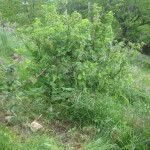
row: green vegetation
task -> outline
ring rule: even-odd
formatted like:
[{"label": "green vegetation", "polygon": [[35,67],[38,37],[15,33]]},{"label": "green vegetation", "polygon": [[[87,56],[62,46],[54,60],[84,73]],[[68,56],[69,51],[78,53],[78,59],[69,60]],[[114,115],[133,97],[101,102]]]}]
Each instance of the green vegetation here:
[{"label": "green vegetation", "polygon": [[[13,132],[9,131],[10,130],[4,127],[1,127],[0,132],[0,149],[3,150],[32,150],[30,149],[35,150],[39,150],[43,149],[46,150],[50,150],[48,149],[54,150],[58,149],[58,146],[56,146],[56,142],[54,142],[54,140],[49,138],[48,136],[43,134],[44,135],[37,135],[36,138],[34,136],[26,141],[26,142],[22,144]],[[60,150],[64,150],[60,147],[59,148]]]},{"label": "green vegetation", "polygon": [[[139,0],[117,0],[107,1],[87,0],[81,1],[65,0],[45,1],[24,0],[21,2],[18,0],[0,0],[1,3],[0,8],[0,150],[132,150],[150,150],[150,102],[150,57],[140,53],[143,45],[149,45],[149,6],[150,4],[148,0],[141,1]],[[144,53],[149,54],[147,47]]]}]

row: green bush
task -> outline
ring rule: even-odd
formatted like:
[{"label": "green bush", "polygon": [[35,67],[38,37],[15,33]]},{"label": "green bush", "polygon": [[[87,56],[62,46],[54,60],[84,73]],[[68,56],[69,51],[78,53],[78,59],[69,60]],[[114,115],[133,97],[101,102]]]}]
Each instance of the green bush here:
[{"label": "green bush", "polygon": [[59,15],[56,10],[56,6],[43,6],[44,15],[43,18],[37,18],[33,26],[27,29],[31,35],[28,44],[32,53],[37,64],[39,64],[37,70],[41,70],[46,68],[46,72],[43,77],[39,79],[40,85],[47,88],[46,93],[52,97],[52,100],[65,99],[69,97],[78,90],[82,91],[87,90],[91,91],[108,92],[109,94],[121,96],[123,100],[125,96],[124,91],[126,86],[127,88],[131,81],[129,77],[127,72],[128,64],[128,49],[124,48],[124,43],[114,44],[113,40],[113,34],[111,24],[113,20],[112,12],[106,13],[102,23],[100,17],[101,9],[95,5],[94,8],[94,14],[95,12],[93,23],[86,19],[82,19],[82,17],[79,13],[75,12],[70,16],[66,13]]}]

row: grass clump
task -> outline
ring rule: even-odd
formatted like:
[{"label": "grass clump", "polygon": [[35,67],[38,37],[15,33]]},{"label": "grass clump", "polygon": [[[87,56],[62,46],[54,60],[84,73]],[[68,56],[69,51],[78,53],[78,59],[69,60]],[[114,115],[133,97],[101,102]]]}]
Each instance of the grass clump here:
[{"label": "grass clump", "polygon": [[19,145],[18,146],[18,141],[19,141],[15,134],[6,127],[2,126],[0,126],[0,150],[17,150]]},{"label": "grass clump", "polygon": [[32,150],[30,149],[35,150],[63,150],[63,147],[62,149],[60,145],[59,147],[57,142],[52,139],[51,139],[46,135],[40,135],[33,137],[29,139],[23,144],[22,145],[22,150]]},{"label": "grass clump", "polygon": [[14,132],[13,132],[9,129],[3,126],[3,128],[1,125],[0,132],[0,150],[63,150],[63,149],[59,143],[55,140],[51,138],[47,135],[46,134],[34,135],[28,138],[25,142],[21,142],[21,140],[16,136]]},{"label": "grass clump", "polygon": [[100,138],[96,140],[92,142],[91,142],[84,147],[84,150],[117,150],[117,146],[115,144],[111,144],[104,139],[102,138]]}]

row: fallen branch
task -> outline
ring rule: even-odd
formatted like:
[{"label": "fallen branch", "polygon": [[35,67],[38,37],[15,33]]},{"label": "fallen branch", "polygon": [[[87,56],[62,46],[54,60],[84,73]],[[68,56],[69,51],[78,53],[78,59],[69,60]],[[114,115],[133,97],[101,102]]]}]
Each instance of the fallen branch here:
[{"label": "fallen branch", "polygon": [[47,68],[44,69],[35,77],[38,78],[43,75],[44,75],[45,71],[46,73]]}]

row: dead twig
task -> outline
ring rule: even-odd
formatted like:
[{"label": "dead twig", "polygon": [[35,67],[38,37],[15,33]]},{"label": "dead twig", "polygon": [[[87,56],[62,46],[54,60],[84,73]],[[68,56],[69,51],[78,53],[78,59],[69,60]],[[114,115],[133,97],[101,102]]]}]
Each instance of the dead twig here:
[{"label": "dead twig", "polygon": [[43,75],[44,75],[45,71],[46,73],[47,68],[43,69],[37,76],[36,74],[36,78],[38,78]]}]

